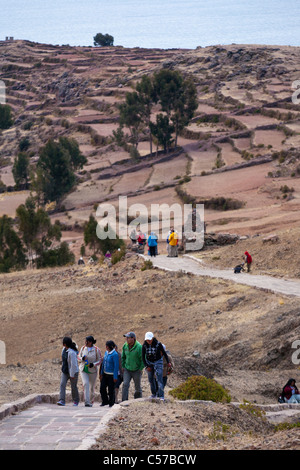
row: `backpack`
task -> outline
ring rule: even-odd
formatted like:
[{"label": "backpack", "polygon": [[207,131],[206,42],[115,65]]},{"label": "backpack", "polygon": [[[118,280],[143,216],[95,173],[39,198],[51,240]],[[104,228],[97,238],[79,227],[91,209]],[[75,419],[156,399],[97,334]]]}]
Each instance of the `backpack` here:
[{"label": "backpack", "polygon": [[239,265],[234,268],[234,273],[241,273],[243,270],[243,265]]}]

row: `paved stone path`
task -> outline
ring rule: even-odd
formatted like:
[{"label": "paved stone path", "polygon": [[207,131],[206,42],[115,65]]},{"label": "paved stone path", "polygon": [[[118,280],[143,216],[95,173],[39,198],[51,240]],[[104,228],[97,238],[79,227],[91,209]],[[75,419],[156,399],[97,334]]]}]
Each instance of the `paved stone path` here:
[{"label": "paved stone path", "polygon": [[173,271],[181,271],[201,276],[208,276],[214,278],[219,278],[242,284],[267,290],[281,294],[300,297],[300,281],[296,280],[288,280],[265,275],[255,275],[251,273],[244,273],[234,274],[233,269],[221,270],[207,267],[201,263],[201,260],[197,260],[191,255],[185,255],[174,258],[170,258],[165,255],[150,258],[149,256],[141,255],[144,259],[151,259],[154,266],[164,270]]},{"label": "paved stone path", "polygon": [[[88,450],[105,429],[108,422],[119,410],[120,405],[116,405],[112,408],[99,406],[96,402],[92,408],[87,408],[82,405],[75,407],[68,401],[65,407],[59,407],[55,404],[49,403],[41,403],[26,409],[20,413],[12,414],[0,420],[0,450]],[[154,266],[169,271],[181,271],[198,275],[224,279],[243,284],[272,291],[278,293],[300,297],[300,281],[280,279],[269,276],[244,273],[234,274],[232,269],[224,270],[213,269],[205,266],[191,255],[185,255],[174,259],[161,255],[155,258],[151,258]],[[300,405],[279,405],[268,408],[268,419],[274,422],[280,422],[300,412]],[[151,257],[141,255],[147,260]]]},{"label": "paved stone path", "polygon": [[119,409],[119,405],[109,408],[108,406],[100,407],[98,402],[91,408],[87,408],[82,405],[74,408],[73,404],[67,403],[65,407],[60,407],[54,404],[42,403],[25,410],[18,414],[8,416],[0,421],[0,450],[86,450],[94,443],[96,438],[105,430],[106,424]]}]

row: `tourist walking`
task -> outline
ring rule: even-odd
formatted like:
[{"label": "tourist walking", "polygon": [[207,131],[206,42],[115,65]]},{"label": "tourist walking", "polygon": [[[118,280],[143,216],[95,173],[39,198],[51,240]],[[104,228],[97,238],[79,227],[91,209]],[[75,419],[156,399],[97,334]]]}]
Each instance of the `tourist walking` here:
[{"label": "tourist walking", "polygon": [[169,236],[169,257],[178,257],[178,235],[177,233],[173,228]]},{"label": "tourist walking", "polygon": [[108,405],[111,407],[115,404],[115,385],[118,379],[119,365],[119,357],[117,352],[115,349],[115,343],[111,340],[106,342],[106,351],[102,363],[100,371],[100,392],[102,400],[102,404],[99,406],[104,406]]},{"label": "tourist walking", "polygon": [[250,272],[251,267],[252,263],[252,257],[248,252],[247,250],[244,254],[245,256],[245,262],[247,266],[247,272]]},{"label": "tourist walking", "polygon": [[72,398],[74,406],[77,406],[79,402],[79,394],[77,385],[78,381],[79,368],[78,365],[77,356],[78,352],[77,347],[70,337],[64,337],[63,340],[62,359],[62,363],[60,389],[59,400],[57,404],[60,406],[65,406],[66,396],[66,386],[68,381],[70,380],[71,386],[71,390]]},{"label": "tourist walking", "polygon": [[[163,347],[166,351],[170,363],[168,363],[164,355],[163,358],[163,381],[164,389],[165,389],[169,375],[173,372],[174,368],[174,361],[171,355],[169,349],[168,351],[163,343]],[[156,390],[156,396],[158,392],[158,386],[156,377],[155,376]],[[171,367],[170,365],[171,363]]]},{"label": "tourist walking", "polygon": [[163,381],[164,389],[167,383],[168,376],[173,372],[174,368],[174,362],[173,358],[168,349],[167,350],[164,344],[162,345],[166,352],[169,362],[168,363],[164,354],[163,357]]},{"label": "tourist walking", "polygon": [[93,336],[86,337],[85,345],[80,350],[78,357],[80,373],[83,385],[84,393],[85,406],[90,407],[93,405],[98,368],[100,364],[101,360],[101,352],[99,348],[95,346],[96,341]]},{"label": "tourist walking", "polygon": [[166,241],[167,245],[167,257],[170,257],[170,249],[169,238],[172,232],[171,233],[171,229],[168,233]]},{"label": "tourist walking", "polygon": [[149,253],[151,257],[156,256],[157,252],[157,242],[158,238],[156,234],[153,232],[152,231],[148,239],[148,241]]},{"label": "tourist walking", "polygon": [[142,398],[142,394],[141,381],[142,373],[144,366],[142,358],[142,345],[137,341],[136,336],[134,332],[129,332],[123,336],[126,338],[126,342],[123,346],[121,359],[123,371],[123,380],[122,397],[122,401],[128,400],[129,389],[131,380],[133,379],[135,387],[134,398]]},{"label": "tourist walking", "polygon": [[132,229],[131,233],[130,234],[130,239],[132,243],[132,245],[135,245],[137,242],[137,233],[135,229]]},{"label": "tourist walking", "polygon": [[155,398],[157,397],[164,401],[163,367],[163,355],[166,360],[169,367],[171,367],[171,364],[166,352],[161,342],[157,340],[152,332],[147,332],[145,336],[145,340],[142,347],[142,357],[144,365],[148,374],[148,378],[152,396],[149,398]]},{"label": "tourist walking", "polygon": [[118,347],[119,346],[115,345],[115,352],[116,350],[118,355],[119,361],[119,365],[118,378],[116,383],[115,384],[115,403],[119,403],[118,398],[120,385],[121,385],[123,381],[123,377],[122,360],[121,353],[119,352]]}]

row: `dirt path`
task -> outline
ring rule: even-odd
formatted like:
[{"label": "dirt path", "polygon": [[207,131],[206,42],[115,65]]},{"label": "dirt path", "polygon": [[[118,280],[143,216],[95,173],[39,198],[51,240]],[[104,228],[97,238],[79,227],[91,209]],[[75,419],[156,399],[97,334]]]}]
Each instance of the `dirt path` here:
[{"label": "dirt path", "polygon": [[208,267],[201,263],[201,260],[196,259],[191,255],[183,255],[182,257],[174,258],[170,258],[164,255],[161,255],[155,258],[151,258],[148,256],[142,256],[146,259],[150,259],[155,267],[169,271],[180,271],[200,276],[209,276],[209,277],[225,279],[233,282],[247,285],[253,287],[266,290],[285,295],[300,297],[300,280],[279,279],[271,276],[261,275],[256,275],[249,273],[244,273],[234,274],[232,269],[221,270]]}]

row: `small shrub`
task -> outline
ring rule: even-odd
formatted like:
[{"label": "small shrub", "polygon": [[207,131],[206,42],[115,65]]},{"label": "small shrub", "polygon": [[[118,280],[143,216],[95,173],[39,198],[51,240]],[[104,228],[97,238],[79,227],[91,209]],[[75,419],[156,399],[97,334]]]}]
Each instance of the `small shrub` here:
[{"label": "small shrub", "polygon": [[170,394],[175,398],[182,400],[207,400],[215,402],[229,403],[232,400],[227,390],[225,389],[213,379],[210,379],[203,376],[192,376],[187,379],[187,381],[180,385],[176,388],[170,391]]},{"label": "small shrub", "polygon": [[299,428],[300,426],[300,422],[293,423],[283,422],[284,423],[280,423],[276,425],[275,426],[275,431],[281,431],[290,430],[295,428]]},{"label": "small shrub", "polygon": [[61,266],[72,265],[75,261],[75,256],[70,250],[67,242],[62,242],[59,247],[45,251],[42,254],[36,261],[37,268],[53,267],[57,266]]},{"label": "small shrub", "polygon": [[33,123],[32,121],[28,121],[24,123],[23,128],[25,130],[30,130],[32,128],[33,124]]},{"label": "small shrub", "polygon": [[290,192],[294,192],[294,188],[290,188],[286,185],[283,186],[282,185],[280,189],[283,194],[286,194]]},{"label": "small shrub", "polygon": [[19,148],[20,152],[24,152],[27,151],[30,146],[30,142],[28,137],[24,137],[20,140],[19,144]]},{"label": "small shrub", "polygon": [[126,250],[125,246],[122,246],[122,247],[114,252],[113,253],[111,257],[111,261],[113,265],[117,263],[122,260],[123,257],[125,256]]},{"label": "small shrub", "polygon": [[223,422],[217,421],[218,422],[214,423],[213,430],[212,432],[208,434],[208,438],[215,441],[219,441],[221,440],[226,441],[230,432],[230,426],[222,423]]},{"label": "small shrub", "polygon": [[244,399],[243,404],[239,405],[239,408],[245,411],[249,414],[253,415],[257,417],[262,418],[265,416],[265,411],[262,410],[257,406],[252,403],[251,403]]},{"label": "small shrub", "polygon": [[144,264],[141,269],[141,271],[145,271],[146,270],[151,269],[153,268],[153,264],[151,260],[146,260],[145,259]]}]

